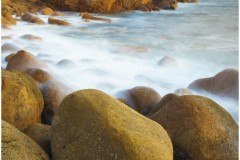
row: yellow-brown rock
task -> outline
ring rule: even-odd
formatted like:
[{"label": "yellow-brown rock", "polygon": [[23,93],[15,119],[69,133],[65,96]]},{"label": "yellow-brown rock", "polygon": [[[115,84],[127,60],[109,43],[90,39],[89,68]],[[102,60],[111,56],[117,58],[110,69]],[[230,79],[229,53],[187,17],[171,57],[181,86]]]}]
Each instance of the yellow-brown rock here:
[{"label": "yellow-brown rock", "polygon": [[69,26],[72,24],[66,21],[57,19],[50,17],[48,19],[48,23],[51,24],[58,25]]},{"label": "yellow-brown rock", "polygon": [[103,21],[108,22],[113,22],[109,19],[105,18],[101,18],[93,16],[86,12],[82,12],[81,11],[80,16],[82,16],[82,19],[93,20]]},{"label": "yellow-brown rock", "polygon": [[165,130],[161,126],[141,115],[124,104],[104,93],[97,90],[84,90],[75,92],[69,95],[63,100],[53,121],[51,129],[51,137],[53,160],[63,160],[65,159],[80,160],[110,159],[121,160],[125,159],[130,160],[173,160],[173,155],[172,144]]},{"label": "yellow-brown rock", "polygon": [[38,17],[30,13],[26,13],[20,18],[24,21],[28,21],[26,22],[34,23],[42,25],[46,23]]},{"label": "yellow-brown rock", "polygon": [[188,95],[189,96],[180,96],[171,100],[164,106],[154,114],[150,116],[151,119],[159,123],[165,128],[169,135],[172,141],[174,148],[174,159],[183,159],[206,160],[238,160],[238,126],[229,113],[223,109],[223,108],[213,101],[205,97]]},{"label": "yellow-brown rock", "polygon": [[47,154],[51,157],[51,150],[50,133],[50,126],[38,123],[34,123],[36,124],[33,124],[25,129],[24,130],[23,132],[31,138],[39,145],[44,149]]},{"label": "yellow-brown rock", "polygon": [[1,155],[1,159],[6,160],[49,160],[49,158],[48,156],[40,146],[29,137],[21,132],[13,126],[10,124],[2,120],[2,144]]},{"label": "yellow-brown rock", "polygon": [[41,11],[43,15],[52,15],[54,12],[51,8],[47,7],[45,9],[44,7]]},{"label": "yellow-brown rock", "polygon": [[11,58],[16,54],[14,53],[13,53],[9,54],[9,55],[5,57],[5,61],[8,62],[9,62]]},{"label": "yellow-brown rock", "polygon": [[4,70],[2,70],[2,119],[6,121],[14,126],[20,130],[22,130],[30,125],[34,123],[39,123],[41,120],[41,115],[44,105],[43,98],[41,93],[36,83],[31,77],[26,74],[18,72],[11,72]]},{"label": "yellow-brown rock", "polygon": [[40,83],[44,83],[48,81],[53,79],[53,76],[51,75],[47,72],[41,69],[37,68],[31,68],[27,70],[26,69],[26,73],[32,77],[36,82]]},{"label": "yellow-brown rock", "polygon": [[26,34],[19,37],[19,38],[32,41],[42,41],[43,39],[41,37],[29,34]]},{"label": "yellow-brown rock", "polygon": [[21,50],[17,52],[9,61],[6,68],[7,70],[24,71],[28,70],[30,68],[40,68],[45,66],[45,63],[41,61],[35,56],[28,52],[23,50]]}]

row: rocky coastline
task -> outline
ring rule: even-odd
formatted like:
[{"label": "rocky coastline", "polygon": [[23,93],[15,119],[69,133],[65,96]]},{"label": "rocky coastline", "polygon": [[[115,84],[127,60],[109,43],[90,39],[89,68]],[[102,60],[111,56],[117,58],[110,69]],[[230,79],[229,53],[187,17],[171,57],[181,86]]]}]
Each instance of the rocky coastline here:
[{"label": "rocky coastline", "polygon": [[[199,90],[225,98],[232,98],[238,101],[239,93],[239,71],[235,69],[226,69],[211,77],[204,77],[193,82],[184,88],[176,88],[175,92],[163,96],[152,88],[144,86],[135,86],[123,91],[119,91],[119,96],[114,97],[96,89],[86,89],[73,92],[70,87],[64,84],[52,73],[48,69],[48,64],[29,52],[11,44],[3,44],[2,52],[7,51],[12,53],[5,57],[7,64],[6,68],[2,68],[2,148],[1,152],[3,160],[11,159],[16,160],[22,159],[47,160],[51,159],[56,160],[81,160],[93,160],[97,159],[104,160],[112,159],[119,160],[208,160],[222,159],[227,160],[238,160],[238,125],[227,111],[221,106],[212,100],[206,97],[194,95],[194,91]],[[111,23],[111,19],[94,16],[90,13],[118,13],[126,11],[138,10],[147,12],[165,9],[177,10],[177,4],[181,2],[194,3],[198,1],[192,0],[138,0],[134,1],[116,0],[54,0],[50,1],[32,0],[28,1],[2,0],[2,29],[11,29],[11,25],[17,25],[18,21],[12,16],[21,17],[20,21],[41,25],[45,25],[44,21],[39,18],[37,14],[48,15],[48,25],[72,26],[69,22],[55,18],[55,16],[64,16],[63,11],[70,11],[79,12],[79,16],[86,20],[100,21]],[[163,67],[176,67],[178,62],[167,55],[156,64]],[[43,38],[26,33],[19,38],[31,41],[42,42]],[[59,67],[67,65],[75,65],[70,61],[64,60],[58,63]]]}]

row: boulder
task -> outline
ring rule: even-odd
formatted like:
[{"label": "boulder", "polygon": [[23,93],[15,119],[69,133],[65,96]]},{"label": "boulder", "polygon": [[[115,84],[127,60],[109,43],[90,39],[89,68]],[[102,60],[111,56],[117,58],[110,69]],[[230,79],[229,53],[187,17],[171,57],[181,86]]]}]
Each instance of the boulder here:
[{"label": "boulder", "polygon": [[75,92],[69,95],[63,100],[53,121],[51,129],[51,141],[53,160],[74,159],[113,159],[117,160],[130,159],[167,160],[173,160],[173,155],[172,144],[165,130],[161,126],[139,114],[119,101],[100,91],[89,89]]},{"label": "boulder", "polygon": [[50,158],[51,156],[51,150],[50,133],[50,126],[38,123],[34,123],[36,124],[33,124],[25,129],[24,130],[23,132],[35,141],[38,145],[42,147],[49,156]]},{"label": "boulder", "polygon": [[189,159],[200,160],[207,159],[238,160],[238,126],[229,113],[216,103],[210,99],[204,97],[198,96],[189,95],[187,96],[180,96],[173,99],[169,102],[157,112],[149,117],[160,124],[165,128],[169,135],[172,141],[174,148],[174,159]]},{"label": "boulder", "polygon": [[51,9],[52,8],[46,7],[42,9],[41,12],[43,15],[51,15],[55,12]]},{"label": "boulder", "polygon": [[81,11],[80,16],[82,16],[82,19],[93,20],[103,21],[108,22],[113,22],[109,19],[105,18],[101,18],[93,16],[86,12],[82,12]]},{"label": "boulder", "polygon": [[8,62],[11,60],[11,59],[15,54],[16,53],[13,53],[9,54],[9,55],[5,57],[5,61]]},{"label": "boulder", "polygon": [[149,87],[137,86],[139,87],[135,87],[127,91],[128,96],[130,100],[129,100],[128,104],[130,104],[130,106],[140,113],[144,115],[146,115],[154,108],[156,104],[160,101],[161,97],[155,90]]},{"label": "boulder", "polygon": [[44,83],[48,81],[53,79],[53,76],[51,75],[47,72],[41,69],[37,68],[31,68],[27,70],[26,69],[26,73],[32,77],[36,82],[40,83]]},{"label": "boulder", "polygon": [[175,98],[178,97],[176,94],[172,94],[172,93],[166,95],[162,98],[161,99],[149,113],[147,116],[148,117],[152,115],[157,112],[162,108],[168,103]]},{"label": "boulder", "polygon": [[6,43],[1,46],[1,51],[4,52],[15,52],[19,50],[19,47],[13,44],[9,43]]},{"label": "boulder", "polygon": [[48,81],[41,87],[41,91],[43,96],[44,102],[45,103],[44,108],[42,115],[42,123],[46,124],[51,125],[53,118],[59,106],[59,105],[63,99],[64,99],[66,95],[65,90],[65,86],[62,85],[55,81]]},{"label": "boulder", "polygon": [[46,66],[44,62],[40,61],[37,57],[26,51],[22,50],[21,50],[17,52],[9,61],[6,68],[7,70],[24,71],[28,70],[30,68],[39,68],[44,67]]},{"label": "boulder", "polygon": [[28,12],[26,13],[20,18],[24,21],[28,21],[26,22],[34,23],[42,25],[46,23],[39,18],[40,17],[35,16],[32,14]]},{"label": "boulder", "polygon": [[57,19],[50,17],[48,18],[48,22],[49,24],[60,25],[69,26],[72,24],[66,21]]},{"label": "boulder", "polygon": [[176,63],[175,59],[171,58],[173,57],[166,56],[164,57],[160,60],[159,60],[157,64],[160,66],[164,66],[171,67],[177,66],[177,61]]},{"label": "boulder", "polygon": [[44,105],[43,98],[41,93],[37,85],[31,77],[26,74],[18,72],[11,72],[3,70],[2,71],[2,119],[6,121],[14,126],[20,130],[22,130],[30,125],[34,123],[39,123],[41,120],[41,115]]},{"label": "boulder", "polygon": [[28,34],[24,35],[23,35],[19,37],[19,38],[32,41],[40,41],[44,40],[40,37],[34,35]]},{"label": "boulder", "polygon": [[235,69],[225,69],[214,76],[214,77],[199,79],[191,83],[188,87],[189,89],[196,90],[202,90],[210,93],[216,95],[223,97],[228,97],[236,99],[238,99],[239,95],[239,71]]},{"label": "boulder", "polygon": [[180,88],[176,90],[175,89],[174,94],[176,94],[180,96],[185,95],[192,95],[192,93],[189,89],[185,88]]},{"label": "boulder", "polygon": [[49,158],[48,156],[40,146],[29,137],[21,132],[13,126],[6,122],[2,120],[2,127],[1,125],[2,131],[2,141],[1,158],[4,160],[49,160]]}]

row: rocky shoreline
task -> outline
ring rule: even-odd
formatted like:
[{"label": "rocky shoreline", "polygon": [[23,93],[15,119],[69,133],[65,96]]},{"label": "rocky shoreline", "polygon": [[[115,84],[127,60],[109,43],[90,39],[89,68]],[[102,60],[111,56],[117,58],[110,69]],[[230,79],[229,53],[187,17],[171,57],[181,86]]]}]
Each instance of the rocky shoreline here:
[{"label": "rocky shoreline", "polygon": [[[5,69],[2,68],[2,159],[21,159],[62,160],[69,159],[73,160],[84,159],[92,160],[96,159],[137,160],[181,160],[194,159],[198,160],[211,159],[238,160],[238,125],[227,111],[221,106],[207,97],[193,95],[194,90],[201,90],[225,98],[232,98],[238,101],[238,80],[239,74],[237,69],[225,69],[212,77],[196,80],[184,88],[176,88],[175,92],[163,96],[152,88],[141,86],[135,86],[123,91],[119,91],[119,96],[113,97],[97,89],[86,89],[72,92],[71,88],[61,83],[55,75],[48,70],[48,64],[29,52],[11,44],[3,44],[2,51],[13,52],[5,58],[7,65]],[[81,11],[80,16],[86,20],[98,20],[110,23],[110,19],[94,16],[89,13],[116,13],[131,10],[149,11],[163,9],[177,9],[177,0],[139,0],[130,2],[117,0],[95,1],[64,0],[44,1],[33,0],[27,1],[2,1],[2,28],[7,28],[18,23],[12,16],[14,14],[27,22],[42,25],[46,24],[35,14],[38,12],[44,15],[49,15],[48,24],[68,26],[72,23],[55,18],[54,16],[64,16],[63,11]],[[170,67],[179,65],[173,58],[166,56],[158,62],[158,65]],[[43,41],[42,37],[28,34],[18,38],[34,41]],[[62,61],[57,65],[73,65],[68,61]],[[179,2],[198,2],[190,0],[185,1],[179,0]]]}]

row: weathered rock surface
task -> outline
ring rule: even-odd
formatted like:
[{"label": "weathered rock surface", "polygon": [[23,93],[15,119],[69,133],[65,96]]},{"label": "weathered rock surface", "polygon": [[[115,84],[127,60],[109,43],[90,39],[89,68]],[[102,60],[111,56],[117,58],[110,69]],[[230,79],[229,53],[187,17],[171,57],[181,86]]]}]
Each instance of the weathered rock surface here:
[{"label": "weathered rock surface", "polygon": [[193,90],[201,90],[209,92],[209,93],[223,97],[230,97],[236,99],[238,99],[239,95],[239,71],[235,69],[225,69],[214,76],[214,77],[199,79],[191,83],[188,87],[189,88]]},{"label": "weathered rock surface", "polygon": [[37,57],[26,51],[22,50],[21,50],[17,52],[9,61],[6,68],[7,70],[24,71],[28,70],[30,68],[41,68],[46,66],[46,64],[38,59]]},{"label": "weathered rock surface", "polygon": [[1,17],[2,21],[0,22],[2,22],[2,26],[6,26],[15,25],[17,24],[16,20],[13,18],[11,12],[6,10],[2,10],[1,14],[2,12],[2,19]]},{"label": "weathered rock surface", "polygon": [[41,120],[41,115],[44,105],[43,98],[41,93],[37,85],[31,77],[26,74],[18,72],[11,72],[3,70],[2,71],[2,119],[6,121],[14,126],[20,130],[22,130],[30,125],[34,123],[39,123]]},{"label": "weathered rock surface", "polygon": [[173,154],[171,142],[166,132],[161,126],[139,114],[122,103],[100,91],[96,90],[82,90],[71,94],[66,97],[61,104],[55,117],[51,129],[51,137],[53,160],[74,159],[112,159],[121,160],[125,159],[132,160],[140,159],[157,160],[173,160],[172,154]]},{"label": "weathered rock surface", "polygon": [[50,24],[61,25],[65,26],[69,26],[72,24],[66,21],[57,19],[50,17],[48,19],[48,23]]},{"label": "weathered rock surface", "polygon": [[26,13],[20,18],[24,21],[28,21],[26,22],[34,23],[42,25],[46,23],[38,17],[30,13]]},{"label": "weathered rock surface", "polygon": [[42,148],[29,137],[24,134],[14,127],[8,123],[2,120],[2,139],[1,158],[4,160],[49,160],[49,158]]},{"label": "weathered rock surface", "polygon": [[31,138],[39,145],[44,149],[47,154],[51,157],[51,150],[50,133],[50,126],[38,123],[34,123],[36,124],[33,124],[25,129],[24,130],[23,132]]},{"label": "weathered rock surface", "polygon": [[196,160],[211,159],[238,160],[238,126],[231,116],[223,108],[213,101],[207,98],[198,96],[191,96],[181,96],[171,99],[170,101],[154,114],[150,116],[151,119],[159,123],[165,128],[169,135],[172,141],[174,148],[174,159],[192,159]]},{"label": "weathered rock surface", "polygon": [[108,22],[112,22],[111,19],[103,18],[101,18],[93,16],[86,12],[82,12],[81,11],[80,16],[82,16],[82,19],[93,20],[103,21]]}]

